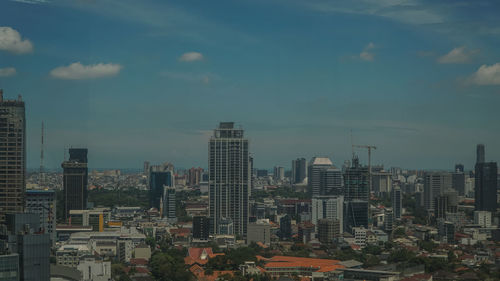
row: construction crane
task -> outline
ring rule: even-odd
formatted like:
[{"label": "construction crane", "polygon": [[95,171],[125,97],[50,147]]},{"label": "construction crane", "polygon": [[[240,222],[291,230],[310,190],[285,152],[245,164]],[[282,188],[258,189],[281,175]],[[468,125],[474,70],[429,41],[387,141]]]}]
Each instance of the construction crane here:
[{"label": "construction crane", "polygon": [[366,148],[368,151],[368,159],[369,177],[369,191],[371,194],[372,188],[372,179],[371,160],[371,151],[372,149],[376,149],[376,146],[368,145],[356,145],[352,144],[352,148],[354,152],[354,148]]}]

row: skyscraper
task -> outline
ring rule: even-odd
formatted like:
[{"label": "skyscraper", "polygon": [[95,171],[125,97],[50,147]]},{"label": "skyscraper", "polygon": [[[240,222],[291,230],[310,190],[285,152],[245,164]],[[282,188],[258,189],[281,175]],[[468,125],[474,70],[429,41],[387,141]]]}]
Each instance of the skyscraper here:
[{"label": "skyscraper", "polygon": [[173,222],[174,224],[177,220],[176,213],[176,191],[175,187],[165,187],[164,189],[163,204],[163,216],[165,219],[166,217],[169,222]]},{"label": "skyscraper", "polygon": [[340,222],[340,233],[343,233],[343,219],[344,215],[343,211],[344,207],[344,198],[341,194],[340,196],[319,196],[313,197],[312,202],[312,220],[311,222],[317,226],[319,220],[324,219],[334,219]]},{"label": "skyscraper", "polygon": [[435,198],[441,195],[446,190],[450,189],[452,185],[452,177],[450,173],[440,172],[426,172],[424,178],[424,207],[429,211],[434,211]]},{"label": "skyscraper", "polygon": [[64,208],[65,220],[68,221],[70,210],[83,210],[87,208],[88,194],[87,186],[88,180],[87,154],[88,150],[85,148],[69,148],[69,154],[70,156],[68,161],[64,161],[61,165],[63,169],[63,182],[64,204]]},{"label": "skyscraper", "polygon": [[285,172],[284,167],[276,166],[275,165],[273,175],[275,180],[280,181],[278,180],[283,180],[285,176]]},{"label": "skyscraper", "polygon": [[395,186],[397,187],[394,187],[391,193],[391,200],[392,202],[394,219],[400,219],[402,215],[402,194],[401,189],[399,186]]},{"label": "skyscraper", "polygon": [[55,245],[56,239],[56,194],[55,190],[26,190],[26,212],[39,214],[40,218],[40,225],[44,232],[49,234],[52,245]]},{"label": "skyscraper", "polygon": [[291,182],[292,184],[296,184],[303,183],[307,176],[307,162],[305,158],[299,158],[297,159],[292,161],[292,171]]},{"label": "skyscraper", "polygon": [[214,134],[209,141],[209,216],[211,220],[211,231],[217,234],[221,231],[218,224],[223,221],[228,225],[226,221],[231,220],[234,228],[234,233],[245,237],[247,233],[248,217],[248,203],[250,183],[249,154],[249,144],[248,139],[244,138],[244,131],[240,128],[235,128],[233,122],[220,122],[219,127],[214,130]]},{"label": "skyscraper", "polygon": [[475,167],[475,211],[489,211],[493,213],[496,212],[497,206],[497,176],[498,170],[496,162],[490,162],[486,163],[477,163]]},{"label": "skyscraper", "polygon": [[479,144],[477,145],[476,154],[476,163],[484,163],[485,161],[485,148],[484,144]]},{"label": "skyscraper", "polygon": [[348,201],[356,199],[359,200],[368,201],[369,197],[369,174],[368,167],[360,165],[358,158],[354,158],[352,162],[352,166],[347,168],[344,173],[344,192],[345,200]]},{"label": "skyscraper", "polygon": [[150,167],[149,178],[149,208],[155,208],[160,210],[161,205],[161,201],[164,200],[165,187],[174,187],[174,181],[173,166],[167,163],[162,165],[155,165]]},{"label": "skyscraper", "polygon": [[25,205],[25,184],[26,165],[25,108],[25,104],[19,95],[18,100],[3,100],[3,90],[0,88],[0,185],[0,223],[4,222],[6,213],[16,213],[23,212]]},{"label": "skyscraper", "polygon": [[340,170],[335,167],[329,158],[325,157],[313,157],[309,164],[308,171],[308,182],[309,190],[312,196],[329,195],[341,195],[342,191],[342,174]]}]

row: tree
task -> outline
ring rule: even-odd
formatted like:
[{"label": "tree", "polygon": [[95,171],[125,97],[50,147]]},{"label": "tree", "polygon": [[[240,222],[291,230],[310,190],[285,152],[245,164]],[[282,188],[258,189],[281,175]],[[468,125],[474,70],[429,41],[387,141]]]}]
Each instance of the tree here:
[{"label": "tree", "polygon": [[165,253],[158,251],[154,252],[150,262],[151,271],[156,280],[163,281],[190,280],[194,280],[194,276],[186,269],[183,258],[180,251],[174,249],[170,249]]}]

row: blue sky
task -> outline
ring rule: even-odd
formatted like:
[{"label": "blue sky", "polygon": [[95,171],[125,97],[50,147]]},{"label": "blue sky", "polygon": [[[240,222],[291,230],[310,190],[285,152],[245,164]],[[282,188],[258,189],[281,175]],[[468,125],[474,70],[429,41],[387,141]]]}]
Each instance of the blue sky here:
[{"label": "blue sky", "polygon": [[[13,98],[21,94],[27,103],[28,167],[39,166],[40,128],[43,119],[46,129],[46,167],[58,167],[68,146],[88,146],[90,167],[140,168],[144,160],[155,162],[169,161],[181,167],[207,166],[207,140],[219,121],[235,121],[246,130],[257,167],[288,166],[293,158],[327,155],[339,166],[351,156],[351,129],[355,143],[377,145],[373,158],[375,163],[411,168],[450,169],[457,163],[463,163],[471,170],[474,162],[476,143],[486,143],[487,160],[499,161],[500,157],[500,5],[491,1],[366,0],[359,1],[285,0],[197,1],[74,0],[0,0],[0,84],[5,96]],[[360,157],[366,160],[366,151],[359,151]]]}]

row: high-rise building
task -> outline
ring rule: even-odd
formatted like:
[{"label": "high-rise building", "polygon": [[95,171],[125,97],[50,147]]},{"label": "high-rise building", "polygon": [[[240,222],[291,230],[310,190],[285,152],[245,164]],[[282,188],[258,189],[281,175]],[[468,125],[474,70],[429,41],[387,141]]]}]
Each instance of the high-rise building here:
[{"label": "high-rise building", "polygon": [[399,186],[395,186],[392,191],[391,194],[391,199],[394,217],[394,219],[401,219],[402,213],[402,194],[401,189]]},{"label": "high-rise building", "polygon": [[253,242],[261,242],[265,245],[269,246],[270,244],[270,236],[271,236],[270,232],[271,226],[268,219],[260,219],[253,223],[249,223],[248,225],[247,240],[247,244],[249,244]]},{"label": "high-rise building", "polygon": [[235,128],[233,122],[220,122],[219,127],[214,130],[214,134],[209,141],[209,216],[211,220],[211,230],[218,234],[220,230],[219,224],[223,220],[230,219],[234,227],[234,233],[246,237],[249,214],[248,212],[250,185],[251,179],[249,165],[249,144],[248,139],[244,138],[244,131],[240,128]]},{"label": "high-rise building", "polygon": [[491,227],[492,220],[492,216],[491,212],[487,211],[474,211],[474,224],[475,224],[479,225],[484,228],[488,228]]},{"label": "high-rise building", "polygon": [[87,148],[69,148],[69,160],[63,162],[61,165],[63,169],[63,183],[64,205],[65,220],[69,219],[69,212],[72,210],[83,210],[87,208],[88,194],[87,186],[88,182],[88,171]]},{"label": "high-rise building", "polygon": [[476,163],[484,163],[485,161],[485,148],[484,144],[479,144],[477,145],[476,154]]},{"label": "high-rise building", "polygon": [[452,180],[451,173],[439,172],[426,172],[424,178],[424,207],[429,211],[433,211],[434,209],[435,198],[442,194],[446,190],[450,189],[452,185]]},{"label": "high-rise building", "polygon": [[340,237],[341,233],[341,227],[342,223],[339,220],[335,219],[320,219],[317,226],[318,230],[318,240],[322,243],[327,244],[331,244],[335,238]]},{"label": "high-rise building", "polygon": [[321,195],[321,171],[332,167],[334,165],[329,158],[325,157],[313,157],[308,166],[308,182],[309,192],[311,193],[312,197]]},{"label": "high-rise building", "polygon": [[144,161],[143,171],[144,175],[148,175],[149,173],[150,162],[148,161]]},{"label": "high-rise building", "polygon": [[480,211],[489,211],[493,213],[496,212],[497,206],[497,179],[498,168],[496,162],[489,162],[485,163],[477,163],[475,167],[475,210]]},{"label": "high-rise building", "polygon": [[340,227],[339,229],[340,233],[343,233],[343,220],[344,214],[343,210],[344,206],[344,196],[340,195],[341,196],[319,196],[313,197],[312,202],[312,223],[317,226],[319,220],[324,219],[334,219],[340,222]]},{"label": "high-rise building", "polygon": [[56,241],[56,192],[53,190],[26,190],[26,212],[39,214],[40,218],[40,225],[43,231],[49,234],[51,241],[52,245],[54,245]]},{"label": "high-rise building", "polygon": [[455,167],[455,172],[459,172],[463,173],[464,171],[464,165],[462,164],[456,164]]},{"label": "high-rise building", "polygon": [[203,216],[197,216],[193,217],[193,239],[208,241],[209,237],[210,227],[209,225],[210,221],[207,217]]},{"label": "high-rise building", "polygon": [[359,200],[368,201],[369,197],[369,172],[368,167],[360,165],[358,158],[354,158],[351,167],[346,167],[344,174],[344,199],[347,201],[355,200]]},{"label": "high-rise building", "polygon": [[373,166],[372,168],[372,184],[374,193],[378,196],[382,196],[387,195],[391,192],[392,186],[392,173],[383,171],[373,171]]},{"label": "high-rise building", "polygon": [[31,281],[50,281],[50,239],[49,234],[40,233],[39,214],[17,213],[15,214],[7,214],[6,222],[8,233],[8,238],[9,250],[13,253],[17,253],[19,256],[20,280]]},{"label": "high-rise building", "polygon": [[150,168],[149,179],[149,204],[150,208],[155,208],[160,210],[161,206],[161,201],[164,200],[165,187],[174,187],[174,175],[172,170],[169,166],[161,165],[155,165]]},{"label": "high-rise building", "polygon": [[0,272],[1,280],[4,281],[19,281],[20,279],[19,256],[18,254],[14,254],[0,253]]},{"label": "high-rise building", "polygon": [[26,127],[25,120],[25,104],[19,95],[18,100],[3,100],[3,90],[0,88],[0,185],[0,223],[4,222],[6,213],[14,213],[23,212],[25,206],[26,150],[26,142],[25,131]]},{"label": "high-rise building", "polygon": [[394,220],[394,213],[392,208],[386,208],[384,211],[384,230],[389,234],[391,234],[393,230]]},{"label": "high-rise building", "polygon": [[279,181],[283,180],[285,176],[285,172],[284,167],[276,166],[274,168],[274,175],[273,173],[274,179]]},{"label": "high-rise building", "polygon": [[169,222],[175,223],[177,221],[176,212],[176,191],[175,187],[165,187],[164,189],[163,202],[163,216],[165,219],[166,217]]},{"label": "high-rise building", "polygon": [[304,182],[308,175],[307,174],[307,162],[305,158],[299,158],[297,159],[292,161],[292,170],[291,183],[294,184],[299,184]]},{"label": "high-rise building", "polygon": [[281,240],[282,239],[291,239],[292,235],[292,229],[291,220],[291,216],[289,215],[284,215],[280,220],[280,232],[279,232]]},{"label": "high-rise building", "polygon": [[190,186],[198,186],[202,180],[203,169],[199,167],[197,168],[192,167],[188,172],[188,181]]},{"label": "high-rise building", "polygon": [[496,212],[497,206],[497,191],[498,171],[497,162],[485,162],[485,148],[483,144],[479,144],[477,147],[477,162],[475,166],[475,211],[488,211],[493,213]]},{"label": "high-rise building", "polygon": [[344,231],[351,233],[353,228],[358,227],[363,227],[368,228],[368,210],[369,206],[368,201],[354,199],[354,200],[344,202],[344,208],[345,206],[344,212],[345,216],[344,221]]},{"label": "high-rise building", "polygon": [[458,192],[460,196],[464,196],[465,195],[465,191],[466,177],[464,172],[457,169],[453,174],[452,172],[452,188]]}]

